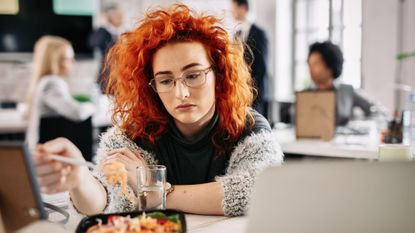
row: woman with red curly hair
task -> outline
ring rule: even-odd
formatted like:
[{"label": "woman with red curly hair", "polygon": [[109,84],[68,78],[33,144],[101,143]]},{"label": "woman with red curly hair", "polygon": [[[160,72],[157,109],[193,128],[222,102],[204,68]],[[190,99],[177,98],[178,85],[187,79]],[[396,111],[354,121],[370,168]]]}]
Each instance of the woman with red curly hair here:
[{"label": "woman with red curly hair", "polygon": [[[167,169],[167,181],[173,185],[167,197],[167,208],[178,209],[189,213],[223,215],[242,215],[246,210],[256,175],[267,166],[281,164],[283,155],[266,119],[250,108],[254,98],[252,80],[247,66],[244,62],[242,45],[231,40],[228,34],[219,24],[218,19],[212,16],[198,15],[183,5],[174,5],[167,9],[150,12],[133,31],[123,34],[109,53],[106,64],[109,71],[108,92],[112,94],[115,108],[113,118],[115,125],[102,136],[96,159],[98,165],[92,175],[86,168],[72,167],[69,172],[58,172],[62,165],[58,161],[50,162],[47,158],[47,154],[58,153],[81,159],[79,151],[67,141],[63,139],[51,141],[39,147],[35,156],[38,166],[38,175],[44,191],[49,192],[68,190],[76,210],[86,214],[109,212],[131,211],[136,209],[136,204],[127,195],[136,195],[137,186],[136,167],[157,164],[165,165]],[[101,166],[116,161],[121,162],[127,170],[128,181],[127,194],[119,195],[120,186],[112,186],[106,182]],[[45,167],[51,168],[46,175]]]}]

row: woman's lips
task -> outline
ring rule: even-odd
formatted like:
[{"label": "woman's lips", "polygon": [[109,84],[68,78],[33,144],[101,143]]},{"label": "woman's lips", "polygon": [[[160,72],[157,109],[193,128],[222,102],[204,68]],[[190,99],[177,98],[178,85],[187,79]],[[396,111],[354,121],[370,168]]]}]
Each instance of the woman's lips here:
[{"label": "woman's lips", "polygon": [[197,105],[189,104],[181,104],[177,106],[176,109],[181,110],[188,110],[196,106]]}]

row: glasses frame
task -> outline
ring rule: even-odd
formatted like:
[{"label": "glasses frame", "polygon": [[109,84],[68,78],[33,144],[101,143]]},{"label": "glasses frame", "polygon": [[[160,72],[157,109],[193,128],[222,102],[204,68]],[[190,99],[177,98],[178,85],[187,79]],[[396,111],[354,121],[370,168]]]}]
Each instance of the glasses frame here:
[{"label": "glasses frame", "polygon": [[[199,87],[205,84],[207,79],[207,75],[211,70],[212,72],[212,67],[208,67],[208,68],[198,70],[190,71],[193,72],[200,72],[204,73],[204,80],[200,85],[194,86],[189,86],[186,82],[183,76],[189,73],[185,72],[183,72],[178,78],[174,78],[172,87],[167,91],[162,91],[164,92],[157,91],[155,84],[153,86],[152,83],[157,79],[155,78],[151,79],[149,83],[147,84],[157,93],[167,93],[171,91],[175,87],[178,80],[182,80],[181,81],[186,87],[190,88],[194,88]],[[172,76],[174,77],[173,74]]]}]

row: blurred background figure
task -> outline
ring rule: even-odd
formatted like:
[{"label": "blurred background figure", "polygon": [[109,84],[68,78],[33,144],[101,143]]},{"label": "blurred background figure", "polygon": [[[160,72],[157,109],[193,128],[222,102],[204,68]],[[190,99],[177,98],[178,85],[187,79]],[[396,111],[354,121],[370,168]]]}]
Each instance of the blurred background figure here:
[{"label": "blurred background figure", "polygon": [[91,160],[92,152],[92,126],[91,117],[96,109],[93,104],[84,99],[83,102],[77,101],[71,94],[66,80],[73,71],[74,63],[74,51],[70,42],[63,38],[55,36],[42,36],[36,43],[34,49],[34,59],[33,76],[30,85],[27,99],[28,103],[29,126],[28,127],[26,138],[30,148],[34,148],[37,143],[42,143],[57,137],[66,137],[79,147],[87,160]]},{"label": "blurred background figure", "polygon": [[238,22],[237,29],[235,36],[237,40],[244,42],[245,51],[244,56],[246,62],[251,68],[251,74],[255,80],[255,84],[257,87],[258,95],[253,105],[256,110],[269,120],[268,113],[267,88],[269,87],[269,83],[267,73],[268,40],[264,31],[248,18],[248,13],[250,9],[249,2],[248,0],[232,0],[232,11],[234,19]]},{"label": "blurred background figure", "polygon": [[338,46],[328,41],[323,42],[317,42],[312,44],[309,49],[308,64],[311,78],[314,85],[308,90],[325,91],[333,90],[336,91],[336,125],[345,125],[349,120],[353,118],[353,108],[357,107],[361,109],[366,117],[371,116],[376,110],[376,109],[373,103],[354,90],[353,86],[337,82],[337,78],[342,74],[343,66],[343,61],[344,61],[342,52]]},{"label": "blurred background figure", "polygon": [[114,44],[120,34],[124,31],[123,24],[123,14],[120,8],[115,4],[111,4],[104,7],[102,12],[103,16],[103,25],[93,32],[89,40],[90,46],[98,50],[101,57],[101,63],[98,74],[97,79],[97,83],[99,84],[100,88],[103,93],[105,92],[106,82],[104,78],[106,71],[102,70],[105,58],[108,51]]}]

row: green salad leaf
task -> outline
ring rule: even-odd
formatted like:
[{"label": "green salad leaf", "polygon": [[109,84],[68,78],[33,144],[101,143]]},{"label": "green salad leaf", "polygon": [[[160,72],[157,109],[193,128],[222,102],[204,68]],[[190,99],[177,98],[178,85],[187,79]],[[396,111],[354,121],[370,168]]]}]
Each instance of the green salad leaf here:
[{"label": "green salad leaf", "polygon": [[167,219],[171,221],[176,223],[180,223],[180,218],[178,214],[171,215],[167,215],[161,212],[154,212],[146,214],[148,216],[152,218],[159,219]]},{"label": "green salad leaf", "polygon": [[90,102],[91,100],[89,96],[80,94],[75,94],[77,95],[73,95],[73,98],[77,101],[82,103],[86,102]]}]

